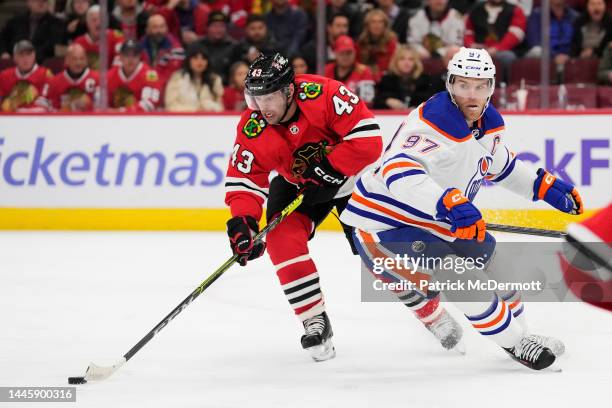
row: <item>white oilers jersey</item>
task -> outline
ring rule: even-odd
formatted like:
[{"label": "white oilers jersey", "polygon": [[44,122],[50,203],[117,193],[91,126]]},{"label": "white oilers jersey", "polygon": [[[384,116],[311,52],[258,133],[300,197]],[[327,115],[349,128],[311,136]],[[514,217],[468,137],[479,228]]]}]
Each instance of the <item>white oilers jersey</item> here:
[{"label": "white oilers jersey", "polygon": [[536,178],[536,172],[522,163],[503,143],[504,123],[501,116],[493,106],[489,105],[484,114],[473,128],[469,128],[462,113],[452,101],[447,91],[435,95],[409,114],[399,128],[384,152],[381,167],[365,172],[357,182],[351,198],[341,217],[342,222],[365,231],[374,232],[409,226],[422,228],[445,240],[453,240],[449,222],[437,216],[436,204],[446,189],[453,187],[458,189],[472,201],[476,196],[484,180],[499,182],[507,188],[529,199],[533,198],[533,184]]}]

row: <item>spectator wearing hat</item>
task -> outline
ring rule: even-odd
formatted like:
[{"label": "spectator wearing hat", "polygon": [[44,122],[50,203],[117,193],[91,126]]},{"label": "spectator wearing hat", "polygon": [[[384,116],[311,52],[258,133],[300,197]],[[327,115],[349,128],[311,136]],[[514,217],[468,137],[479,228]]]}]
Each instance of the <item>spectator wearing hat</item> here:
[{"label": "spectator wearing hat", "polygon": [[272,34],[269,33],[265,17],[262,15],[253,14],[248,17],[245,29],[245,38],[236,44],[232,61],[242,60],[251,64],[260,54],[271,55],[279,51],[277,42]]},{"label": "spectator wearing hat", "polygon": [[108,74],[108,98],[110,109],[123,112],[135,112],[152,111],[156,110],[160,103],[162,90],[157,72],[152,68],[142,61],[142,50],[139,44],[132,40],[128,40],[120,47],[120,66],[116,66],[111,69]]},{"label": "spectator wearing hat", "polygon": [[269,30],[279,42],[279,49],[286,55],[292,55],[298,53],[301,46],[305,41],[308,27],[308,19],[306,13],[298,7],[289,4],[288,0],[271,0],[272,8],[266,15],[266,19]]},{"label": "spectator wearing hat", "polygon": [[194,112],[198,111],[207,112],[220,112],[224,109],[222,100],[224,91],[223,85],[220,76],[212,72],[209,65],[209,58],[201,45],[197,44],[192,44],[188,49],[186,58],[183,63],[182,68],[173,73],[166,88],[165,95],[165,106],[166,110],[174,112]]},{"label": "spectator wearing hat", "polygon": [[29,40],[33,45],[36,51],[37,59],[39,63],[55,55],[55,47],[64,43],[64,25],[62,21],[52,15],[49,11],[49,5],[47,0],[26,0],[27,10],[24,14],[17,15],[9,19],[0,34],[0,57],[9,59],[14,46],[20,40]]},{"label": "spectator wearing hat", "polygon": [[65,60],[65,64],[66,68],[51,79],[49,86],[48,98],[53,109],[58,111],[67,112],[80,112],[93,111],[96,105],[99,95],[99,79],[98,72],[91,69],[87,66],[87,56],[83,47],[78,44],[72,44],[68,48]]},{"label": "spectator wearing hat", "polygon": [[[101,27],[100,6],[94,5],[89,8],[86,15],[87,33],[75,39],[74,43],[81,45],[86,50],[89,67],[95,70],[99,69],[99,62],[100,57],[99,52],[99,43]],[[118,54],[120,47],[124,40],[123,34],[119,31],[110,28],[106,30],[108,66],[118,64]]]},{"label": "spectator wearing hat", "polygon": [[137,41],[139,39],[146,33],[146,27],[149,15],[144,9],[144,7],[136,0],[116,0],[114,8],[112,12],[112,17],[117,20],[119,28],[126,40],[132,39]]},{"label": "spectator wearing hat", "polygon": [[588,0],[586,10],[576,19],[572,41],[571,56],[583,58],[601,57],[607,45],[612,39],[612,18],[606,9],[606,4],[604,0]]},{"label": "spectator wearing hat", "polygon": [[211,70],[222,78],[226,82],[229,68],[232,63],[232,58],[236,44],[227,34],[227,29],[228,19],[226,15],[219,11],[214,11],[209,14],[207,34],[200,42],[209,58],[209,62]]},{"label": "spectator wearing hat", "polygon": [[161,15],[155,14],[150,16],[147,22],[146,34],[139,43],[143,51],[143,59],[148,65],[156,70],[159,76],[160,82],[163,89],[170,76],[174,72],[180,68],[185,57],[185,52],[178,40],[171,34],[169,34],[165,19]]},{"label": "spectator wearing hat", "polygon": [[27,40],[21,40],[14,45],[13,52],[13,56],[15,67],[8,68],[0,72],[0,107],[2,112],[42,112],[48,110],[47,90],[52,74],[47,68],[40,66],[36,63],[36,53],[33,44]]},{"label": "spectator wearing hat", "polygon": [[325,76],[329,77],[344,83],[347,87],[357,94],[365,103],[371,105],[374,99],[374,94],[375,82],[374,77],[369,67],[356,61],[357,50],[353,39],[347,35],[342,35],[336,39],[334,46],[334,52],[336,56],[335,62],[327,64],[325,68]]}]

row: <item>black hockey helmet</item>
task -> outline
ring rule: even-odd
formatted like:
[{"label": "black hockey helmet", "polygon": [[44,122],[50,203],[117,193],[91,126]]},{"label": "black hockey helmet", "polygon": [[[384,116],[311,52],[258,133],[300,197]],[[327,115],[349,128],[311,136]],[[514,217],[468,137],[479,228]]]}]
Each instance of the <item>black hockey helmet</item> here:
[{"label": "black hockey helmet", "polygon": [[279,53],[277,53],[272,56],[264,56],[263,54],[254,61],[249,68],[245,83],[245,90],[248,95],[253,96],[257,96],[266,95],[275,92],[284,88],[293,82],[294,78],[294,72],[289,60]]}]

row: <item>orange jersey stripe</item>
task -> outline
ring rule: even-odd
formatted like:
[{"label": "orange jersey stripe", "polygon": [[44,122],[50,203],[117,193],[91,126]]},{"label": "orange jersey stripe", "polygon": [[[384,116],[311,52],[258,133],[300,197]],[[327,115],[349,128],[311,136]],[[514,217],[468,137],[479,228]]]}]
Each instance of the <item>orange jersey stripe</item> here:
[{"label": "orange jersey stripe", "polygon": [[408,167],[423,168],[420,164],[408,162],[397,162],[386,166],[383,170],[383,178],[390,171],[397,168],[404,168]]},{"label": "orange jersey stripe", "polygon": [[439,233],[440,233],[449,237],[455,237],[450,231],[439,226],[438,225],[419,221],[411,219],[401,214],[386,208],[363,197],[353,193],[351,198],[357,202],[362,204],[370,208],[375,209],[393,217],[399,220],[412,224],[432,229]]},{"label": "orange jersey stripe", "polygon": [[506,311],[506,304],[502,299],[502,308],[499,315],[498,315],[495,319],[488,323],[478,324],[473,324],[473,327],[477,329],[482,329],[491,327],[497,324],[505,317]]},{"label": "orange jersey stripe", "polygon": [[470,139],[471,133],[467,135],[466,136],[465,138],[461,139],[455,137],[447,133],[428,120],[424,118],[423,113],[423,109],[424,103],[419,109],[419,117],[422,121],[426,123],[431,127],[444,136],[454,141],[461,143],[466,141]]},{"label": "orange jersey stripe", "polygon": [[486,134],[494,133],[497,132],[501,131],[505,129],[505,125],[504,127],[503,125],[496,128],[487,130],[485,133]]}]

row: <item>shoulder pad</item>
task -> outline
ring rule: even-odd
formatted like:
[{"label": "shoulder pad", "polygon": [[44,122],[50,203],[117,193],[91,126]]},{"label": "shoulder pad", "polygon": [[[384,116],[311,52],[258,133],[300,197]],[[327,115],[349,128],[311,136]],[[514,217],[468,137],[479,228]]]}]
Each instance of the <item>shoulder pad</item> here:
[{"label": "shoulder pad", "polygon": [[444,91],[436,94],[419,107],[419,118],[444,136],[454,141],[461,142],[468,140],[472,135],[470,130],[462,113],[451,100],[448,92]]},{"label": "shoulder pad", "polygon": [[483,115],[483,130],[485,134],[496,132],[502,130],[504,127],[504,121],[501,115],[493,105],[489,104]]},{"label": "shoulder pad", "polygon": [[259,111],[252,111],[248,114],[243,115],[242,121],[243,123],[241,131],[247,138],[251,139],[256,138],[261,135],[268,124]]},{"label": "shoulder pad", "polygon": [[323,94],[324,88],[322,83],[311,81],[305,80],[297,83],[297,87],[298,99],[302,101],[313,100],[317,98]]}]

